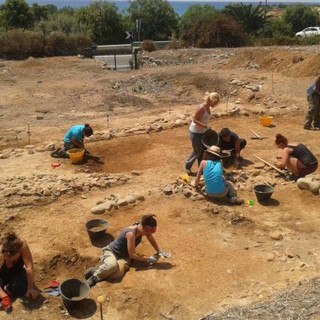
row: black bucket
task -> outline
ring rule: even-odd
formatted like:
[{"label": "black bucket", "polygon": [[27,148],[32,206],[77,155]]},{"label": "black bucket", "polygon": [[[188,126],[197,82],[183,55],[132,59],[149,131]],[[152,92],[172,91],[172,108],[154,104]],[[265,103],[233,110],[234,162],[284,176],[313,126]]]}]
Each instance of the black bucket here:
[{"label": "black bucket", "polygon": [[210,128],[205,131],[205,132],[202,139],[202,144],[207,148],[208,148],[214,145],[217,145],[219,141],[219,136],[217,132]]},{"label": "black bucket", "polygon": [[106,229],[107,229],[109,225],[108,221],[101,219],[92,219],[94,220],[89,220],[86,224],[86,228],[91,241],[96,241],[102,239],[105,235]]},{"label": "black bucket", "polygon": [[258,202],[261,202],[266,201],[270,199],[274,191],[274,188],[271,186],[266,184],[262,184],[254,187],[254,191],[257,198]]},{"label": "black bucket", "polygon": [[64,304],[67,308],[70,307],[80,306],[82,300],[86,299],[88,296],[90,291],[90,287],[87,283],[75,278],[71,279],[69,279],[62,282],[59,287],[60,291]]}]

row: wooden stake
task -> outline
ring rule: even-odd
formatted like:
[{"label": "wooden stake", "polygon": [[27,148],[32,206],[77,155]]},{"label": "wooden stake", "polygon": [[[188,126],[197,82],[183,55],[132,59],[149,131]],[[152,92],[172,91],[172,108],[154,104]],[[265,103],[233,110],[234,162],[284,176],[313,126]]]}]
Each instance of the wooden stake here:
[{"label": "wooden stake", "polygon": [[255,131],[250,129],[250,130],[258,139],[262,140],[261,136],[256,133]]},{"label": "wooden stake", "polygon": [[279,173],[283,175],[285,175],[285,173],[270,163],[255,155],[253,155],[253,156],[261,161],[275,170]]}]

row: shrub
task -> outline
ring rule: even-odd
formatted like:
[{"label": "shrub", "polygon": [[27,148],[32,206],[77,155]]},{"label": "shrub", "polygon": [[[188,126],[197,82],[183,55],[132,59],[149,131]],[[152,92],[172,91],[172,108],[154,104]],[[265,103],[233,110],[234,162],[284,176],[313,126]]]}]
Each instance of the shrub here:
[{"label": "shrub", "polygon": [[53,32],[47,37],[46,42],[46,52],[45,50],[46,55],[51,56],[57,56],[66,55],[68,51],[67,48],[67,36],[63,34],[60,32]]},{"label": "shrub", "polygon": [[30,56],[34,56],[36,57],[43,56],[44,39],[41,33],[26,31],[19,29],[14,29],[7,32],[8,33],[3,33],[0,39],[0,56],[7,59],[24,59]]},{"label": "shrub", "polygon": [[144,40],[141,47],[143,51],[147,51],[149,52],[156,51],[157,49],[157,48],[155,44],[152,40]]},{"label": "shrub", "polygon": [[196,46],[201,47],[237,47],[247,45],[249,41],[247,34],[243,30],[240,24],[233,18],[222,15],[220,15],[209,25],[206,32],[202,33],[201,38],[200,36],[196,42]]},{"label": "shrub", "polygon": [[167,45],[166,45],[165,49],[177,49],[181,48],[181,46],[180,41],[176,39],[175,33],[173,33],[171,39],[170,43]]}]

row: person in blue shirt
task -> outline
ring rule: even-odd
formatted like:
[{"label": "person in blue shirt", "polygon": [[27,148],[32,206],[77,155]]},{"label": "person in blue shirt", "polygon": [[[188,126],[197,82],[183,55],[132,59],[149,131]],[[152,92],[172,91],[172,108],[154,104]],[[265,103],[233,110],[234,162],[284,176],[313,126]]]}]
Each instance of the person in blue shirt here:
[{"label": "person in blue shirt", "polygon": [[64,145],[65,151],[75,148],[85,149],[84,142],[84,137],[90,137],[93,133],[93,131],[89,124],[84,124],[86,125],[77,125],[70,128],[65,135],[64,140]]},{"label": "person in blue shirt", "polygon": [[205,190],[208,197],[213,198],[223,198],[227,197],[229,204],[243,204],[244,200],[237,197],[233,185],[223,177],[223,172],[220,152],[220,148],[216,146],[211,146],[205,151],[207,160],[202,160],[199,167],[196,178],[194,186],[198,189],[201,176],[203,174],[204,179],[205,183]]},{"label": "person in blue shirt", "polygon": [[[320,129],[320,76],[318,76],[318,77],[314,83],[308,88],[307,93],[307,99],[309,104],[309,108],[305,119],[304,129],[309,130],[316,129]],[[312,121],[313,123],[313,129],[312,126]]]},{"label": "person in blue shirt", "polygon": [[[84,137],[89,137],[93,134],[93,130],[88,123],[83,125],[76,125],[70,128],[65,135],[64,140],[64,151],[60,148],[59,148],[55,150],[51,153],[51,156],[55,158],[69,158],[67,151],[71,149],[76,148],[85,149],[84,142]],[[86,149],[86,153],[90,153],[87,151]]]}]

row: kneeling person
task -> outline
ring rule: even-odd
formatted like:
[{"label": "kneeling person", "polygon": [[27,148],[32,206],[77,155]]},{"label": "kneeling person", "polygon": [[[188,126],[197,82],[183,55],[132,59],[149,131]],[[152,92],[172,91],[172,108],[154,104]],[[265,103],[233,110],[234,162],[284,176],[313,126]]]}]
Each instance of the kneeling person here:
[{"label": "kneeling person", "polygon": [[245,148],[247,142],[245,139],[239,138],[237,134],[236,133],[231,131],[227,128],[224,128],[220,131],[219,136],[219,141],[218,145],[222,151],[226,150],[231,151],[231,157],[237,159],[235,160],[239,160],[241,150]]},{"label": "kneeling person", "polygon": [[[157,222],[154,215],[146,215],[141,218],[141,221],[123,229],[117,239],[102,249],[101,260],[102,264],[95,268],[88,269],[85,273],[86,278],[88,278],[87,282],[91,288],[93,286],[98,282],[102,281],[110,277],[114,278],[123,276],[129,267],[128,263],[125,268],[119,268],[118,261],[124,259],[130,262],[130,259],[145,262],[152,264],[158,261],[161,252],[157,243],[153,236],[157,228]],[[142,240],[142,236],[146,236],[146,237],[156,252],[156,254],[149,257],[137,254],[135,250]]]},{"label": "kneeling person", "polygon": [[205,190],[208,196],[214,198],[222,198],[227,197],[229,203],[234,204],[242,204],[245,200],[237,198],[236,193],[233,186],[230,181],[224,180],[220,152],[220,148],[216,146],[212,146],[206,150],[207,155],[207,160],[202,160],[196,176],[195,185],[196,189],[199,185],[200,180],[202,173],[204,178],[205,184]]}]

